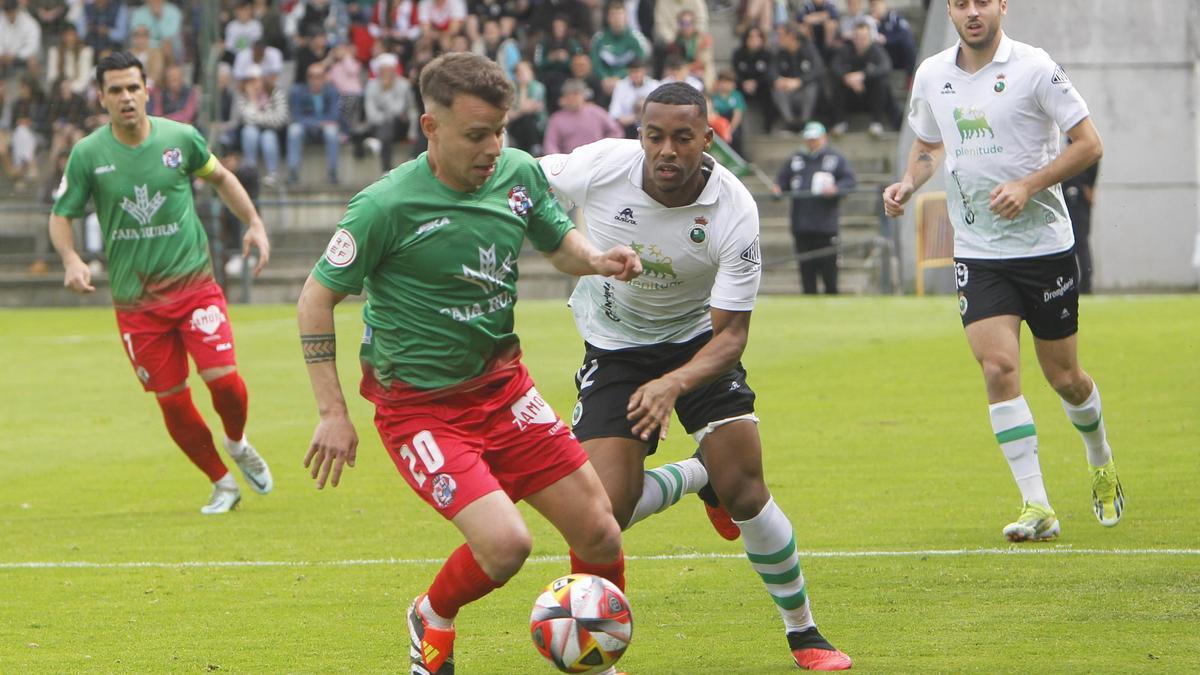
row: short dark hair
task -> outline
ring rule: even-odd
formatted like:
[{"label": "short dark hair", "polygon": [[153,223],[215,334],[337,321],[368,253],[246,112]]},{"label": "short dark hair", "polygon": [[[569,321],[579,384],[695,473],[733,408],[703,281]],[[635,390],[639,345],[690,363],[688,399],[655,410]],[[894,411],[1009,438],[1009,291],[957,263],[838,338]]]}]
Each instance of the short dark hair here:
[{"label": "short dark hair", "polygon": [[496,108],[507,109],[511,106],[515,93],[513,85],[507,78],[502,68],[495,62],[480,55],[468,52],[456,52],[442,55],[432,61],[422,69],[419,80],[419,86],[422,98],[447,108],[452,106],[455,96],[462,94],[474,95]]},{"label": "short dark hair", "polygon": [[139,71],[144,86],[146,82],[145,68],[141,61],[129,51],[114,51],[101,59],[96,66],[96,85],[103,92],[104,84],[104,74],[109,71],[123,70],[136,67]]},{"label": "short dark hair", "polygon": [[695,88],[684,82],[671,82],[662,85],[653,90],[644,100],[643,111],[650,103],[660,103],[668,105],[696,105],[705,120],[708,116],[706,98]]}]

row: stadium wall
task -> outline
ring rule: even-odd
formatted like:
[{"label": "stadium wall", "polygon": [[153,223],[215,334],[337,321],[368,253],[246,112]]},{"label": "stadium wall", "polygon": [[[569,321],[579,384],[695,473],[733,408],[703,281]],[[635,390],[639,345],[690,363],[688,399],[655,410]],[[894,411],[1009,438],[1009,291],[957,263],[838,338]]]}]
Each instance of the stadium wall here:
[{"label": "stadium wall", "polygon": [[[1114,291],[1196,289],[1198,273],[1192,262],[1200,226],[1200,0],[1010,0],[1004,29],[1011,38],[1044,48],[1064,67],[1087,102],[1106,146],[1098,181],[1091,242],[1094,259],[1094,284],[1099,290]],[[956,35],[939,0],[934,0],[929,11],[920,58],[925,58],[954,43]],[[914,276],[914,227],[910,210],[904,224],[901,248],[905,280],[911,289]],[[914,136],[905,124],[898,151],[902,168]],[[944,189],[941,172],[925,189]]]}]

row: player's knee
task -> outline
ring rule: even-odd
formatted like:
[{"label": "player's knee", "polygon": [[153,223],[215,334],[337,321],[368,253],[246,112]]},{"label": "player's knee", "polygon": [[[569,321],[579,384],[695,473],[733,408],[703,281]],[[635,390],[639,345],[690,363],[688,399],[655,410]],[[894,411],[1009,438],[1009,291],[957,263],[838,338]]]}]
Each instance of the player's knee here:
[{"label": "player's knee", "polygon": [[1076,402],[1085,400],[1090,393],[1091,381],[1081,369],[1064,369],[1047,373],[1047,379],[1052,388],[1063,398],[1069,401]]},{"label": "player's knee", "polygon": [[614,518],[606,517],[600,519],[590,530],[577,547],[575,544],[571,547],[584,559],[593,562],[607,563],[616,560],[622,546],[621,529]]},{"label": "player's knee", "polygon": [[980,363],[985,380],[991,385],[999,384],[1007,382],[1017,377],[1019,371],[1016,362],[1006,357],[984,357]]},{"label": "player's knee", "polygon": [[532,537],[526,529],[514,532],[507,532],[490,537],[488,542],[471,543],[472,551],[480,565],[492,580],[499,582],[505,582],[516,574],[532,551]]},{"label": "player's knee", "polygon": [[734,520],[741,521],[750,520],[762,512],[770,498],[770,493],[761,479],[755,482],[748,483],[727,500],[721,500],[724,506]]}]

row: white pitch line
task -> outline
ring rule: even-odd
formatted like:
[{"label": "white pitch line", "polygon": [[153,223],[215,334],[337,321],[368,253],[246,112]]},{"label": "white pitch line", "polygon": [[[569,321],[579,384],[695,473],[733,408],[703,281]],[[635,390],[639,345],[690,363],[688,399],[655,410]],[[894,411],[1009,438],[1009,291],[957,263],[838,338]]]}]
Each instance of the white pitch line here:
[{"label": "white pitch line", "polygon": [[[57,561],[0,562],[0,570],[23,569],[118,569],[163,568],[167,569],[245,567],[344,567],[367,566],[411,566],[441,564],[445,560],[441,558],[379,558],[318,561],[192,561],[176,562],[142,561],[119,562]],[[1200,549],[1081,549],[1065,547],[1045,548],[1021,548],[945,549],[926,550],[824,551],[799,552],[800,558],[887,558],[1034,555],[1113,555],[1136,556],[1200,556]],[[716,560],[745,558],[742,553],[688,553],[633,556],[625,556],[628,561],[651,560]],[[563,563],[568,561],[567,556],[536,556],[528,559],[527,564]]]}]

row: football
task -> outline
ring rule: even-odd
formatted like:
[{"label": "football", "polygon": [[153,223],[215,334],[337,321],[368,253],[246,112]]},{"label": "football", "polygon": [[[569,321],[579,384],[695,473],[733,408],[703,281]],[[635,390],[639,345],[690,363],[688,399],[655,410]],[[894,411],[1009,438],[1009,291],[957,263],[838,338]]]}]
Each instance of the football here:
[{"label": "football", "polygon": [[632,634],[632,611],[624,594],[614,584],[600,577],[586,574],[573,574],[558,578],[545,587],[534,604],[530,619],[531,636],[538,651],[559,670],[566,673],[598,673],[611,666],[621,657],[629,645]]}]

